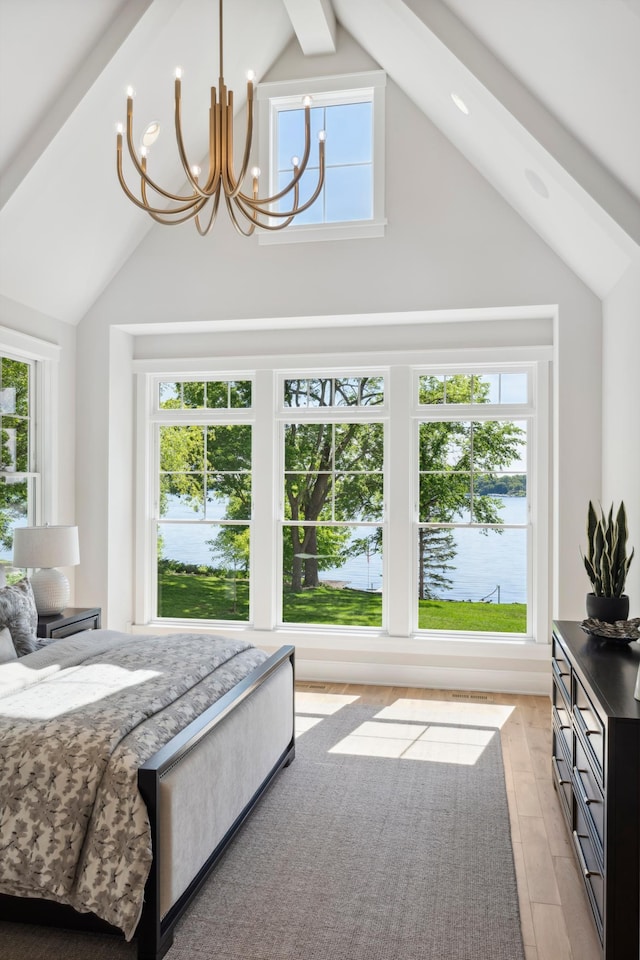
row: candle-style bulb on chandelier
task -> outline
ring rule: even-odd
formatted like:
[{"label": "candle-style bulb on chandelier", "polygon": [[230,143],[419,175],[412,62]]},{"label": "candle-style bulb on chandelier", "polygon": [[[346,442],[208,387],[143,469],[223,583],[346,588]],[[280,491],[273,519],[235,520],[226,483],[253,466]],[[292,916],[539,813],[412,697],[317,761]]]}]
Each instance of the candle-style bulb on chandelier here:
[{"label": "candle-style bulb on chandelier", "polygon": [[[117,133],[117,173],[120,184],[127,197],[159,224],[174,225],[193,219],[201,236],[207,235],[214,225],[222,195],[234,228],[244,236],[251,236],[257,227],[266,230],[281,230],[288,226],[296,215],[308,209],[319,196],[324,182],[325,162],[325,131],[318,134],[318,179],[314,192],[303,204],[299,203],[299,185],[308,163],[311,147],[311,98],[304,97],[304,147],[302,158],[292,157],[293,174],[289,182],[282,190],[270,197],[259,197],[260,169],[254,166],[249,172],[253,132],[254,78],[250,72],[247,82],[247,126],[242,162],[239,174],[235,174],[233,148],[233,92],[225,87],[223,71],[223,0],[219,0],[219,73],[218,88],[210,88],[208,170],[202,171],[200,167],[189,163],[184,146],[181,115],[181,70],[177,68],[175,79],[175,130],[178,152],[187,183],[187,193],[177,194],[165,189],[155,182],[148,171],[149,160],[147,147],[143,145],[139,155],[134,145],[133,130],[133,89],[127,89],[127,109],[126,132],[118,124]],[[139,195],[135,194],[126,183],[123,171],[123,139],[125,135],[131,161],[140,179]],[[154,140],[159,131],[158,123],[147,126],[144,139]],[[248,172],[251,180],[250,192],[242,192]],[[288,209],[284,212],[275,206],[286,197]]]}]

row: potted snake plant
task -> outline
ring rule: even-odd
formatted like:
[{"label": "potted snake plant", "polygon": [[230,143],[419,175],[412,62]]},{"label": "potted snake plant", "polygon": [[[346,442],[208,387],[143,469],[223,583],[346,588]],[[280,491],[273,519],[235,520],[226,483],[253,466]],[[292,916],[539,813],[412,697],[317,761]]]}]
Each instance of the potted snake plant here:
[{"label": "potted snake plant", "polygon": [[624,502],[622,502],[614,518],[613,504],[606,516],[601,506],[598,512],[591,501],[588,508],[587,529],[587,550],[583,557],[585,568],[592,586],[592,592],[587,594],[587,617],[611,623],[626,620],[629,612],[629,598],[624,592],[627,575],[635,550],[627,554],[628,529]]}]

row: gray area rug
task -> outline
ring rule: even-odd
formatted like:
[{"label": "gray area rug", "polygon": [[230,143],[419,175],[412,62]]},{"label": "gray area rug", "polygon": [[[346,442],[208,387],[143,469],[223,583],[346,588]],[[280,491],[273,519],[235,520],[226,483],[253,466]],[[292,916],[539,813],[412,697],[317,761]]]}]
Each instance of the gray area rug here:
[{"label": "gray area rug", "polygon": [[[168,960],[524,960],[499,731],[488,723],[467,727],[406,712],[352,703],[326,716],[307,704],[295,760],[272,785],[177,928]],[[1,923],[0,957],[10,960],[134,960],[136,947],[112,937]]]}]

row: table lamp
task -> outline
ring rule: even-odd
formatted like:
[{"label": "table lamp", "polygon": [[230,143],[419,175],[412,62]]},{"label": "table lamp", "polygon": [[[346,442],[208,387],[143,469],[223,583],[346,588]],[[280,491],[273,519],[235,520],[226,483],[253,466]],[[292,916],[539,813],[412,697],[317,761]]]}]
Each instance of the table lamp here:
[{"label": "table lamp", "polygon": [[78,526],[47,525],[43,526],[19,527],[14,528],[13,549],[13,567],[34,569],[31,580],[38,615],[46,615],[59,613],[68,605],[70,597],[70,586],[67,578],[56,566],[66,567],[79,564]]}]

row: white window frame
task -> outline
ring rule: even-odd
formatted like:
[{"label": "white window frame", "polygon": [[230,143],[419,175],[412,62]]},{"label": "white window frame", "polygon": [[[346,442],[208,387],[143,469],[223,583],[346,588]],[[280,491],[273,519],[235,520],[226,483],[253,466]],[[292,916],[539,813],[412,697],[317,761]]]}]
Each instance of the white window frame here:
[{"label": "white window frame", "polygon": [[[282,81],[260,84],[257,90],[259,109],[259,165],[262,171],[268,171],[268,192],[270,196],[277,192],[277,124],[279,111],[301,106],[302,98],[307,95],[313,97],[313,106],[327,106],[344,103],[371,101],[373,110],[372,152],[373,182],[373,217],[367,220],[295,225],[295,222],[281,231],[260,231],[258,237],[259,244],[269,244],[378,237],[383,236],[386,222],[384,213],[385,101],[386,74],[382,70],[360,73],[291,81]],[[318,145],[311,143],[311,158]]]},{"label": "white window frame", "polygon": [[[240,374],[201,372],[161,375],[148,378],[150,410],[147,422],[151,428],[148,461],[151,465],[148,478],[148,492],[151,522],[142,529],[138,523],[138,530],[144,529],[142,535],[150,559],[157,556],[157,544],[156,525],[159,521],[160,428],[164,426],[197,425],[231,425],[246,424],[252,426],[252,476],[256,471],[256,455],[253,449],[255,436],[255,379],[252,371],[244,371]],[[252,402],[251,407],[203,408],[162,408],[159,402],[159,387],[162,382],[203,382],[216,381],[232,381],[243,380],[252,382]],[[245,522],[251,529],[250,577],[249,588],[250,605],[248,621],[235,620],[223,621],[184,620],[158,616],[157,567],[154,576],[149,576],[149,570],[145,567],[145,581],[149,578],[150,582],[146,584],[144,606],[148,607],[150,619],[160,624],[199,623],[226,624],[230,627],[249,627],[253,625],[254,570],[253,529],[255,511],[253,507],[253,481],[252,484],[252,516]]]},{"label": "white window frame", "polygon": [[61,349],[58,345],[4,326],[0,326],[0,354],[31,365],[32,373],[30,385],[31,445],[31,469],[28,473],[10,474],[32,479],[34,488],[32,500],[29,505],[29,525],[55,523],[57,519],[58,485],[57,427],[58,421],[58,378]]},{"label": "white window frame", "polygon": [[[414,370],[413,395],[414,477],[414,545],[417,541],[417,533],[419,526],[419,428],[421,423],[448,421],[524,421],[527,426],[527,469],[526,473],[527,495],[527,524],[521,528],[527,530],[526,583],[527,609],[527,623],[524,635],[505,634],[506,637],[523,636],[530,638],[535,636],[535,624],[539,622],[540,612],[537,608],[537,597],[538,591],[534,589],[537,552],[537,530],[532,521],[532,516],[540,516],[540,492],[534,480],[540,450],[536,449],[535,440],[540,432],[537,428],[538,414],[535,401],[540,392],[536,387],[539,373],[535,364],[476,364],[452,364],[445,366],[425,366]],[[477,374],[481,376],[499,373],[527,373],[527,401],[522,403],[419,404],[419,378],[426,375],[443,376],[458,374],[467,375]],[[443,631],[418,628],[418,604],[414,603],[413,631],[416,635],[439,636]],[[418,556],[414,548],[414,584],[418,583]],[[479,527],[483,524],[472,524]]]},{"label": "white window frame", "polygon": [[[254,507],[251,543],[251,623],[239,626],[254,642],[271,644],[289,636],[325,638],[328,645],[342,644],[347,634],[368,648],[389,637],[402,645],[403,639],[428,649],[430,641],[476,642],[480,650],[483,644],[532,642],[548,645],[550,589],[550,528],[549,515],[550,355],[547,347],[506,348],[472,350],[404,351],[348,355],[218,358],[203,370],[203,359],[178,361],[169,368],[166,360],[133,361],[138,378],[138,476],[145,479],[137,485],[136,556],[137,577],[135,623],[164,627],[168,621],[154,619],[155,566],[152,507],[158,464],[154,463],[152,435],[157,418],[153,414],[159,380],[248,379],[253,380],[254,469],[259,465],[260,483],[252,484]],[[526,635],[416,630],[417,563],[414,549],[417,512],[415,482],[417,467],[416,419],[424,419],[426,408],[417,406],[416,378],[424,372],[463,372],[466,366],[470,373],[530,369],[530,400],[535,410],[529,433],[530,535],[528,626]],[[291,410],[281,403],[283,379],[318,376],[377,375],[385,378],[385,403],[367,408],[344,407],[346,412],[385,423],[385,503],[383,569],[383,629],[281,624],[282,516],[282,423],[291,418]],[[325,419],[328,408],[296,408],[296,418]],[[391,490],[388,480],[392,463],[404,464]],[[515,418],[523,420],[528,405],[509,405]],[[497,418],[507,405],[492,404],[484,413]],[[340,420],[343,412],[334,407],[330,418]],[[477,415],[480,405],[465,408]]]}]

